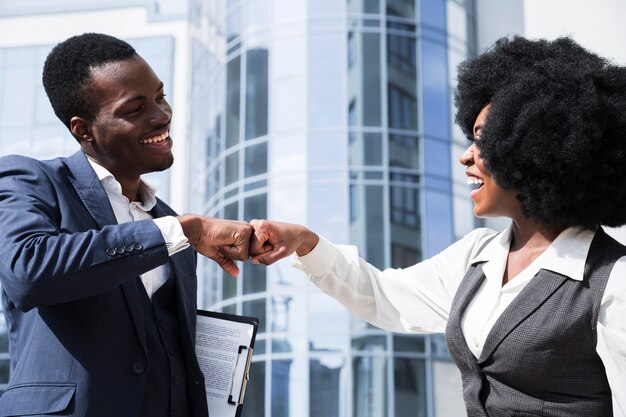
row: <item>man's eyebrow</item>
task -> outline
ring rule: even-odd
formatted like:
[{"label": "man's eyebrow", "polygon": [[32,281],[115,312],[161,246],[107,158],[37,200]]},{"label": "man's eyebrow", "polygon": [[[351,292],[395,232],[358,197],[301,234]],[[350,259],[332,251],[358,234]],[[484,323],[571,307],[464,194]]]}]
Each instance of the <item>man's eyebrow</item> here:
[{"label": "man's eyebrow", "polygon": [[[127,99],[121,104],[124,105],[137,100],[145,99],[145,96],[137,95],[139,96],[134,96]],[[160,82],[157,89],[156,90],[157,92],[161,91],[164,87],[164,83],[162,82]]]}]

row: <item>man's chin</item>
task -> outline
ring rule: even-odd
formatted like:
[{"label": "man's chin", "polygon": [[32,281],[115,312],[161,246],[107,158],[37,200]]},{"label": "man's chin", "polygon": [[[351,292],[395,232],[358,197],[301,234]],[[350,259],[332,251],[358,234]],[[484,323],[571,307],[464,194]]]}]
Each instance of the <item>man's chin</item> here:
[{"label": "man's chin", "polygon": [[168,169],[173,165],[174,159],[173,155],[170,155],[170,158],[157,165],[153,168],[152,172],[160,172],[164,171]]}]

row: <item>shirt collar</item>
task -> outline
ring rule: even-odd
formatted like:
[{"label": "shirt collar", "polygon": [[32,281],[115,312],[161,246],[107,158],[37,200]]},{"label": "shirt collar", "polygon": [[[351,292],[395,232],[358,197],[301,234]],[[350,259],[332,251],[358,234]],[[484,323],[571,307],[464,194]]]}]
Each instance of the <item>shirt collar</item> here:
[{"label": "shirt collar", "polygon": [[[591,243],[595,234],[594,230],[581,227],[569,227],[562,231],[547,249],[536,261],[537,270],[544,269],[563,275],[578,281],[582,281],[587,257]],[[497,235],[472,259],[472,263],[485,262],[483,269],[493,267],[504,270],[504,265],[510,246],[512,234],[512,224],[506,229]],[[497,264],[488,266],[491,262]]]},{"label": "shirt collar", "polygon": [[[126,198],[122,193],[122,189],[121,185],[110,172],[104,167],[88,157],[87,159],[94,170],[103,187],[107,193],[120,197]],[[138,190],[138,196],[141,201],[136,203],[138,207],[147,212],[151,210],[156,204],[156,189],[151,186],[141,178]]]}]

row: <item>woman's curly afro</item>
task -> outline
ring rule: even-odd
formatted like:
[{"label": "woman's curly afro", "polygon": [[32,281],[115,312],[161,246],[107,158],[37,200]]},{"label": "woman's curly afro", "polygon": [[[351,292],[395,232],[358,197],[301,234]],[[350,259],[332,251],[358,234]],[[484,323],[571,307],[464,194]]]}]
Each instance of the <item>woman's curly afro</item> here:
[{"label": "woman's curly afro", "polygon": [[579,225],[592,228],[599,225],[617,226],[626,224],[626,68],[613,65],[586,50],[569,38],[534,41],[519,37],[501,39],[482,55],[464,62],[459,67],[458,87],[455,98],[457,108],[456,121],[470,139],[476,117],[483,107],[491,103],[482,135],[476,142],[488,169],[502,188],[516,190],[526,216],[543,224],[565,226]]}]

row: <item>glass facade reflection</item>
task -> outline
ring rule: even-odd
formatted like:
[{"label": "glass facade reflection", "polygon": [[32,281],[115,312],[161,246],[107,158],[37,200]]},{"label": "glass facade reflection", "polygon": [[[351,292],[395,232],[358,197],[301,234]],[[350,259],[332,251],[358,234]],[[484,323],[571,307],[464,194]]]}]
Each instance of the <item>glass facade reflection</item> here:
[{"label": "glass facade reflection", "polygon": [[[215,216],[236,219],[268,218],[305,224],[336,243],[354,243],[369,262],[381,268],[404,267],[433,255],[475,226],[463,174],[454,165],[464,144],[462,135],[452,126],[456,64],[473,53],[473,1],[464,0],[193,0],[190,4],[192,28],[192,72],[190,135],[194,155],[189,161],[189,210]],[[462,403],[461,389],[446,382],[457,377],[440,335],[393,335],[350,316],[343,307],[320,292],[285,260],[269,268],[241,265],[242,273],[235,281],[209,261],[201,261],[199,307],[260,317],[261,324],[244,416],[318,416],[365,417],[444,416],[449,409],[439,398]]]}]

